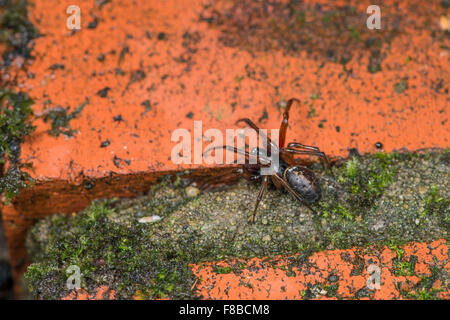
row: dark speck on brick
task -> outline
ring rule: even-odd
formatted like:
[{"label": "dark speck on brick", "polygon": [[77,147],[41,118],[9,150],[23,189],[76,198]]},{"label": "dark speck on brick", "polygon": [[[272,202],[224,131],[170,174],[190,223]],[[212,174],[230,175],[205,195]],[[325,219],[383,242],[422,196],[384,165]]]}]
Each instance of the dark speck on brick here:
[{"label": "dark speck on brick", "polygon": [[113,161],[114,165],[118,168],[120,168],[122,163],[124,162],[128,165],[130,165],[131,161],[127,159],[122,159],[118,157],[115,155],[113,159]]},{"label": "dark speck on brick", "polygon": [[142,102],[141,105],[143,105],[145,108],[145,112],[150,111],[152,108],[150,100],[146,100]]},{"label": "dark speck on brick", "polygon": [[167,34],[163,32],[160,32],[157,37],[159,41],[160,40],[167,40]]},{"label": "dark speck on brick", "polygon": [[258,118],[258,122],[262,123],[261,122],[268,119],[268,113],[266,109],[267,108],[264,108],[263,113],[259,119]]},{"label": "dark speck on brick", "polygon": [[96,17],[94,17],[94,20],[89,23],[88,26],[89,29],[95,29],[97,27],[98,23],[98,18]]},{"label": "dark speck on brick", "polygon": [[119,114],[119,115],[113,117],[113,120],[120,123],[120,122],[125,120],[123,118],[122,115]]},{"label": "dark speck on brick", "polygon": [[103,148],[104,148],[110,145],[110,140],[108,139],[102,142],[101,143],[100,147]]},{"label": "dark speck on brick", "polygon": [[116,75],[121,75],[121,76],[125,75],[125,72],[119,68],[115,68],[114,70]]},{"label": "dark speck on brick", "polygon": [[108,92],[110,89],[109,87],[105,87],[105,88],[98,91],[97,94],[98,95],[103,98],[107,97],[108,93]]},{"label": "dark speck on brick", "polygon": [[63,70],[65,69],[65,65],[63,64],[59,64],[55,63],[57,64],[52,64],[49,69],[51,70],[55,70],[59,69]]}]

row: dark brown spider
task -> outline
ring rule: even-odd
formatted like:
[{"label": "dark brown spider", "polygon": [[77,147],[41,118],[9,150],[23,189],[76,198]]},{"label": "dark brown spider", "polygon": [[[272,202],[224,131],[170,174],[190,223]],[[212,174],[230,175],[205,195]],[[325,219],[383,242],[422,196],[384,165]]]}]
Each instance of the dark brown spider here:
[{"label": "dark brown spider", "polygon": [[[257,160],[257,164],[252,164],[246,163],[234,173],[242,174],[247,180],[256,181],[262,180],[262,186],[259,192],[253,213],[249,220],[255,222],[256,214],[259,204],[263,197],[271,181],[278,189],[284,188],[313,212],[316,213],[309,205],[320,200],[321,194],[321,188],[318,180],[313,172],[309,169],[301,165],[301,159],[294,159],[294,155],[314,155],[320,157],[324,166],[331,171],[328,159],[324,153],[317,147],[304,145],[300,143],[294,142],[289,143],[284,147],[288,122],[290,109],[293,102],[301,102],[297,99],[293,98],[288,101],[283,116],[280,128],[279,147],[266,136],[268,144],[264,147],[268,150],[256,149],[248,151],[225,145],[211,148],[205,151],[204,154],[210,151],[220,149],[230,150],[238,154],[244,154],[247,161],[252,157]],[[260,134],[265,135],[249,118],[238,119],[237,123],[243,122]],[[271,175],[261,175],[261,168],[266,167],[270,167],[275,161],[274,157],[278,157],[278,165],[273,166],[273,170]],[[219,177],[225,180],[228,178],[229,173]]]}]

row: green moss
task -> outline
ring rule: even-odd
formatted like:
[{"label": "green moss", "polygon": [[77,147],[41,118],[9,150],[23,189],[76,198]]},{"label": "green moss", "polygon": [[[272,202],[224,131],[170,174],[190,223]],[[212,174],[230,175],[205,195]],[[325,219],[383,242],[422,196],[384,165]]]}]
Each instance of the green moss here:
[{"label": "green moss", "polygon": [[[349,179],[355,179],[358,173],[358,169],[359,163],[357,158],[353,157],[348,161],[346,162],[345,169],[343,173],[346,178]],[[344,180],[342,177],[341,175],[340,180],[341,182],[345,182],[345,178]]]},{"label": "green moss", "polygon": [[238,76],[238,75],[234,77],[234,81],[238,83],[239,83],[246,77],[242,76]]},{"label": "green moss", "polygon": [[[426,300],[438,300],[438,293],[443,292],[450,282],[450,276],[448,272],[445,268],[439,266],[433,265],[430,268],[431,274],[428,276],[419,276],[420,280],[418,284],[413,287],[412,290],[404,291],[406,290],[400,290],[401,295],[405,298],[409,299]],[[436,281],[440,281],[442,285],[435,288]]]},{"label": "green moss", "polygon": [[0,171],[3,171],[3,167],[7,158],[9,161],[9,167],[6,173],[0,177],[0,193],[6,195],[6,201],[10,202],[11,199],[19,194],[20,190],[29,185],[32,180],[28,173],[21,170],[32,165],[29,163],[21,164],[19,160],[20,154],[20,144],[25,136],[29,135],[36,129],[29,121],[32,115],[31,105],[34,103],[25,93],[21,92],[17,93],[6,90],[0,90]]},{"label": "green moss", "polygon": [[359,40],[361,39],[361,35],[359,31],[354,26],[350,25],[348,26],[348,30],[350,33],[350,37],[354,39]]},{"label": "green moss", "polygon": [[354,216],[350,213],[348,209],[343,206],[342,204],[338,204],[333,210],[333,212],[337,214],[341,217],[349,220],[353,220],[354,218]]},{"label": "green moss", "polygon": [[49,277],[49,274],[57,270],[57,268],[51,265],[36,263],[29,266],[25,275],[24,274],[24,279],[27,281],[32,279],[33,280],[29,282],[29,288],[30,292],[32,292],[40,286],[43,281],[45,281],[45,279]]},{"label": "green moss", "polygon": [[[133,282],[129,276],[135,273],[138,268],[145,270],[146,266],[142,265],[142,257],[153,261],[157,264],[163,258],[153,251],[149,250],[145,252],[138,252],[132,254],[131,249],[127,243],[129,240],[123,237],[123,229],[109,228],[103,231],[103,236],[98,235],[98,231],[95,227],[92,231],[97,235],[95,239],[88,237],[88,243],[79,238],[79,233],[65,239],[57,239],[60,243],[57,247],[52,246],[48,248],[46,252],[53,261],[59,266],[60,274],[63,274],[65,269],[69,266],[74,264],[79,266],[83,275],[83,287],[96,280],[94,272],[101,272],[108,276],[113,276],[119,272],[125,275],[118,286],[118,290],[122,292],[127,290],[127,286]],[[168,286],[162,285],[164,278],[173,279],[177,272],[170,271],[171,269],[165,266],[161,266],[156,273],[153,270],[153,278],[151,282],[145,283],[144,288],[135,288],[140,290],[145,294],[149,294],[150,290],[157,297],[164,297],[168,292],[164,291]],[[25,276],[29,281],[31,289],[35,287],[37,281],[41,281],[41,278],[35,279],[29,268]],[[92,250],[100,254],[99,257],[105,261],[101,263],[88,253]],[[38,292],[43,298],[59,298],[52,295],[52,292]],[[45,268],[40,264],[33,264],[31,267],[32,272],[36,273],[35,269]],[[101,226],[105,226],[101,222],[107,217],[102,215],[94,225]],[[140,248],[139,244],[132,242],[136,249]],[[40,274],[44,272],[42,270],[37,273]],[[64,286],[62,283],[62,289],[64,292]],[[106,263],[106,267],[102,266]]]},{"label": "green moss", "polygon": [[301,25],[303,25],[305,22],[306,21],[305,16],[305,12],[303,11],[298,11],[297,14],[296,19],[297,17],[297,23]]},{"label": "green moss", "polygon": [[428,290],[424,289],[420,289],[417,293],[409,294],[410,299],[411,298],[414,298],[418,300],[437,300],[437,293],[441,292],[443,290],[433,290],[435,289]]},{"label": "green moss", "polygon": [[7,43],[10,49],[6,51],[3,55],[4,64],[8,65],[13,61],[14,57],[18,55],[29,58],[32,47],[29,45],[32,40],[36,38],[39,34],[33,25],[28,19],[27,4],[27,0],[4,0],[2,9],[0,12],[0,42]]},{"label": "green moss", "polygon": [[377,73],[377,72],[381,71],[381,66],[379,64],[371,63],[373,64],[369,64],[368,69],[369,72],[373,74],[373,73]]},{"label": "green moss", "polygon": [[415,265],[417,261],[417,256],[411,255],[413,256],[410,256],[409,260],[405,260],[404,255],[404,250],[397,244],[392,244],[392,243],[387,246],[396,253],[396,256],[393,260],[393,271],[396,276],[411,276],[415,274]]},{"label": "green moss", "polygon": [[354,212],[359,210],[362,208],[372,206],[375,200],[383,193],[384,189],[392,183],[395,172],[395,167],[391,165],[392,160],[396,155],[388,155],[380,153],[375,154],[370,162],[364,162],[356,157],[351,158],[338,173],[338,180],[341,184],[345,185],[350,195],[349,203],[351,204],[350,210]]},{"label": "green moss", "polygon": [[[57,265],[59,272],[59,279],[64,279],[64,271],[71,265],[76,265],[80,267],[83,278],[82,286],[87,289],[100,282],[104,279],[120,277],[120,283],[114,282],[108,284],[117,290],[120,297],[131,297],[138,289],[143,297],[162,298],[169,296],[173,298],[182,298],[193,297],[189,294],[193,281],[193,276],[188,266],[188,262],[198,261],[197,255],[202,256],[202,252],[188,245],[195,241],[195,237],[190,234],[175,241],[163,237],[154,239],[150,226],[134,221],[134,224],[124,223],[119,215],[115,205],[119,205],[115,199],[110,201],[93,202],[90,207],[77,216],[57,216],[47,219],[36,226],[36,237],[48,236],[46,244],[34,240],[31,250],[37,259],[46,260],[45,264],[32,264],[25,276],[32,290],[44,280],[54,280],[53,277],[46,278],[41,276],[47,272],[49,265]],[[157,203],[166,195],[166,199],[176,200],[173,195],[159,192],[168,182],[164,182],[153,189],[155,201],[146,208],[155,208]],[[58,298],[53,291],[49,290],[32,291],[44,298]],[[67,292],[63,282],[59,281],[59,293]],[[178,205],[187,200],[178,198]],[[166,208],[165,214],[170,213],[170,208]],[[47,228],[51,220],[51,229]],[[60,232],[56,230],[65,230],[68,232]]]},{"label": "green moss", "polygon": [[0,179],[0,193],[5,195],[6,200],[5,203],[9,204],[14,197],[18,196],[21,190],[30,186],[34,184],[34,181],[28,173],[20,170],[27,165],[19,164],[14,165],[16,166],[10,166],[7,171]]},{"label": "green moss", "polygon": [[[7,89],[8,83],[1,81],[0,86],[0,176],[0,194],[5,194],[7,204],[19,194],[20,190],[31,184],[33,182],[29,174],[21,170],[26,167],[30,167],[31,163],[20,163],[20,144],[23,140],[25,136],[29,135],[36,129],[29,121],[32,115],[31,106],[33,102],[26,93],[21,92],[17,93]],[[9,65],[14,59],[18,55],[24,58],[30,58],[31,44],[32,40],[38,36],[37,31],[27,17],[27,2],[23,0],[4,0],[0,12],[0,42],[7,43],[7,49],[3,54],[3,65]],[[7,159],[9,163],[9,167],[5,173],[4,166]]]},{"label": "green moss", "polygon": [[408,90],[408,82],[405,80],[403,80],[395,84],[394,89],[396,93],[403,93],[407,88]]},{"label": "green moss", "polygon": [[445,197],[443,191],[442,193],[436,185],[432,185],[425,195],[424,204],[424,208],[421,213],[421,217],[423,218],[428,215],[437,215],[441,216],[442,225],[446,228],[450,230],[450,199]]},{"label": "green moss", "polygon": [[213,269],[215,273],[220,274],[228,274],[232,272],[233,272],[233,268],[231,267],[227,267],[215,266]]},{"label": "green moss", "polygon": [[17,158],[19,155],[19,149],[18,145],[26,135],[30,134],[36,129],[28,121],[32,114],[31,106],[34,102],[29,98],[27,94],[22,92],[17,93],[7,90],[0,90],[0,163],[4,163],[4,157]]},{"label": "green moss", "polygon": [[51,129],[47,132],[51,135],[56,136],[63,134],[69,137],[73,136],[77,132],[70,127],[69,122],[74,119],[80,114],[83,109],[90,101],[87,100],[79,106],[75,108],[74,112],[68,113],[68,107],[64,108],[60,107],[56,107],[47,111],[42,117],[44,122],[51,122]]},{"label": "green moss", "polygon": [[335,284],[326,285],[324,288],[327,292],[327,297],[337,297],[337,294],[339,287],[337,283]]},{"label": "green moss", "polygon": [[309,109],[307,114],[307,118],[311,118],[317,116],[316,111],[316,109],[315,109],[313,104],[312,103],[309,105]]}]

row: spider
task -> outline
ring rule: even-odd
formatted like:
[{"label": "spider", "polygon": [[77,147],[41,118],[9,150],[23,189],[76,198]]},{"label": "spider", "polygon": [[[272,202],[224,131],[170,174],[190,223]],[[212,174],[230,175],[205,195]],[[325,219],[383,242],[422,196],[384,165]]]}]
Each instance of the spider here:
[{"label": "spider", "polygon": [[[310,146],[295,142],[288,143],[285,148],[286,133],[288,128],[289,112],[291,107],[294,102],[300,103],[299,99],[293,98],[287,102],[280,128],[279,146],[268,137],[248,118],[238,119],[235,124],[244,123],[257,132],[265,137],[268,143],[265,147],[267,150],[256,148],[248,151],[225,145],[212,147],[205,151],[204,154],[210,151],[220,149],[230,150],[238,154],[245,155],[246,159],[252,158],[256,158],[257,162],[256,164],[245,163],[237,172],[243,175],[247,180],[254,181],[262,181],[262,185],[258,194],[253,214],[249,217],[249,222],[254,223],[256,219],[256,215],[258,207],[266,192],[268,186],[270,182],[278,189],[284,188],[296,199],[302,203],[314,213],[316,212],[310,205],[320,200],[321,196],[321,188],[318,180],[313,171],[301,165],[301,159],[294,159],[294,155],[313,155],[321,158],[323,166],[332,172],[329,162],[325,154],[318,148],[314,146]],[[265,167],[269,167],[275,163],[271,175],[261,175],[261,168]],[[220,177],[226,180],[228,173]],[[276,163],[274,157],[279,157]]]}]

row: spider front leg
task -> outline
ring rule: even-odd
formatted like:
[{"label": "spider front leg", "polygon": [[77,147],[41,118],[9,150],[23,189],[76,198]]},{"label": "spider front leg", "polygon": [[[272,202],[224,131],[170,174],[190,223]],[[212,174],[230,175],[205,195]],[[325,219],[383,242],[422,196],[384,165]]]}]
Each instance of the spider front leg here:
[{"label": "spider front leg", "polygon": [[253,121],[248,118],[244,118],[237,120],[235,124],[242,122],[246,123],[249,126],[265,139],[269,144],[268,146],[264,146],[264,148],[266,148],[269,153],[271,153],[271,149],[278,150],[278,146],[272,142],[272,140],[256,125]]},{"label": "spider front leg", "polygon": [[237,147],[224,145],[225,146],[215,146],[208,149],[203,152],[203,156],[204,156],[210,151],[223,149],[235,152],[235,153],[240,154],[246,156],[246,160],[250,160],[250,158],[256,159],[259,164],[261,159],[262,160],[267,162],[271,161],[267,158],[259,155],[255,155],[251,154],[244,150],[242,150],[238,148]]},{"label": "spider front leg", "polygon": [[[334,175],[331,166],[327,157],[324,152],[320,151],[320,149],[316,147],[312,146],[309,146],[294,142],[290,142],[286,148],[283,148],[281,152],[295,154],[314,155],[320,157],[323,166],[325,170],[329,169],[328,170],[333,177]],[[296,148],[305,149],[307,150],[297,150],[292,148]]]},{"label": "spider front leg", "polygon": [[251,223],[255,223],[256,219],[256,215],[258,207],[260,202],[264,196],[265,192],[266,192],[269,181],[269,176],[264,176],[263,179],[262,185],[258,195],[254,210],[252,215],[249,219],[250,224]]},{"label": "spider front leg", "polygon": [[295,102],[300,103],[300,100],[296,99],[297,98],[293,98],[289,100],[288,101],[286,107],[283,114],[283,119],[280,128],[279,147],[280,149],[284,147],[288,125],[289,116],[289,112],[291,107],[294,101]]}]

